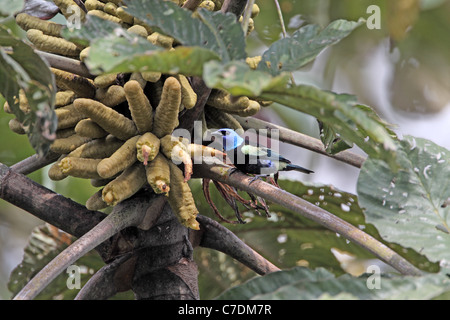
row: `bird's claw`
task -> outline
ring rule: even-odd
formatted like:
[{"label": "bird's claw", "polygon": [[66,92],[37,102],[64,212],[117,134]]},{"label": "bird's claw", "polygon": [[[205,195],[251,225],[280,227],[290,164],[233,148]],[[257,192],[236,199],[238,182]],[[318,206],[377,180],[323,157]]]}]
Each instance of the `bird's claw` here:
[{"label": "bird's claw", "polygon": [[248,185],[250,186],[250,183],[251,185],[254,181],[258,180],[262,180],[261,177],[263,176],[257,175],[253,177],[250,181]]}]

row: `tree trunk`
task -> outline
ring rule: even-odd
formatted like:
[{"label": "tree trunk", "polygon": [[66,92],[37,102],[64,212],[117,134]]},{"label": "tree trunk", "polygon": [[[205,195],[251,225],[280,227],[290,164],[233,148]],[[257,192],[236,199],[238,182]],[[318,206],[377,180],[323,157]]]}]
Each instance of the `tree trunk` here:
[{"label": "tree trunk", "polygon": [[178,222],[167,202],[160,217],[153,227],[137,238],[140,239],[151,240],[151,243],[137,250],[134,256],[135,262],[131,288],[135,295],[136,299],[187,300],[199,299],[198,284],[198,272],[196,263],[193,260],[193,247],[189,239],[189,230]]}]

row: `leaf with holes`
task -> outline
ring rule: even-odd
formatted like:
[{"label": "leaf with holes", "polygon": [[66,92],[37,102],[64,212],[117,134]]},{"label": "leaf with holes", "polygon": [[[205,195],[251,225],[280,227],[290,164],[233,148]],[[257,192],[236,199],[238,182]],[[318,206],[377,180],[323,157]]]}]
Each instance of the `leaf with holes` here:
[{"label": "leaf with holes", "polygon": [[[268,203],[271,217],[267,218],[263,211],[260,216],[253,211],[241,207],[240,210],[247,224],[226,224],[225,226],[246,243],[264,256],[280,268],[287,268],[297,265],[307,266],[311,268],[323,267],[338,275],[352,268],[351,272],[360,273],[365,272],[366,262],[373,262],[374,256],[362,248],[320,225],[278,204]],[[366,222],[356,196],[328,185],[307,184],[299,181],[280,180],[279,183],[281,188],[333,214],[381,240],[375,227]],[[430,265],[429,261],[412,250],[406,250],[400,246],[385,243],[391,248],[410,261],[414,261],[418,266],[431,272],[435,272],[439,268],[435,265]],[[232,221],[235,214],[233,210],[220,195],[211,183],[210,188],[211,199],[222,215]],[[213,219],[218,220],[211,209],[202,196],[195,198],[197,207],[203,215],[208,215]],[[355,257],[341,266],[335,255],[336,251]],[[191,182],[191,188],[194,194],[202,194],[201,187],[197,183]],[[241,193],[242,197],[246,197],[245,193]]]},{"label": "leaf with holes", "polygon": [[435,262],[445,260],[450,262],[450,207],[446,205],[450,195],[450,151],[428,140],[407,136],[401,143],[401,147],[398,151],[398,160],[402,169],[394,173],[381,161],[369,158],[362,167],[357,186],[360,206],[364,209],[367,221],[375,225],[384,239],[416,250]]}]

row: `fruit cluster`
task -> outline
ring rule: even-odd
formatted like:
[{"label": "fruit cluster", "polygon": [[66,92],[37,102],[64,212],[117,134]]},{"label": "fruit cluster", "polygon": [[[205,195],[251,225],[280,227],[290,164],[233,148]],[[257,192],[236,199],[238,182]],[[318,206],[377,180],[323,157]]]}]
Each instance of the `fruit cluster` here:
[{"label": "fruit cluster", "polygon": [[[92,79],[51,67],[57,87],[55,110],[58,119],[57,136],[50,149],[62,156],[49,169],[50,179],[59,180],[69,176],[91,179],[92,186],[102,188],[88,199],[86,207],[91,210],[99,210],[116,204],[130,197],[142,188],[149,185],[155,193],[168,195],[168,202],[182,224],[197,230],[199,226],[195,218],[198,213],[191,191],[187,182],[192,174],[192,155],[198,146],[171,135],[179,124],[178,119],[183,110],[193,108],[198,99],[187,77],[181,74],[167,75],[156,72],[137,72],[129,74],[102,74]],[[31,16],[25,13],[16,15],[16,23],[27,32],[27,37],[36,49],[82,61],[89,55],[89,47],[82,47],[61,37],[61,31],[65,26]],[[251,116],[260,110],[261,104],[246,97],[235,98],[223,90],[212,90],[203,113],[203,129],[227,127],[234,129],[243,129],[232,115]],[[143,23],[126,12],[120,0],[85,0],[86,13],[80,9],[82,22],[89,14],[116,22],[138,37],[145,37],[152,43],[170,50],[177,42],[172,38],[154,31]],[[67,19],[72,13],[67,9],[77,4],[72,0],[54,0]],[[221,1],[204,1],[198,6],[213,11],[220,9]],[[26,133],[17,119],[12,119],[9,124],[13,131],[21,134]],[[18,96],[22,111],[29,112],[25,95]],[[258,58],[247,60],[250,65],[257,65]],[[184,173],[175,163],[184,162]],[[3,109],[10,112],[9,107],[6,103]],[[259,10],[255,4],[254,11],[256,15]],[[253,21],[249,25],[250,32]]]}]

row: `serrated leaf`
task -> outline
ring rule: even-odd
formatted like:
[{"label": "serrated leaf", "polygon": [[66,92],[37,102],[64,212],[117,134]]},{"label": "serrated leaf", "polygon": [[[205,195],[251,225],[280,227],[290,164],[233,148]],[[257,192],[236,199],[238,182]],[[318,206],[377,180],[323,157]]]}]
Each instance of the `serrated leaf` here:
[{"label": "serrated leaf", "polygon": [[[319,120],[320,138],[324,146],[326,151],[331,154],[336,154],[339,152],[353,147],[353,143],[349,141],[346,141],[344,137],[343,139],[334,127],[320,121]],[[347,94],[337,94],[336,98],[343,102],[351,103],[356,106],[357,100],[356,96]]]},{"label": "serrated leaf", "polygon": [[199,19],[193,17],[191,12],[178,6],[170,1],[148,0],[134,0],[132,1],[126,1],[127,6],[126,11],[150,26],[159,28],[164,33],[174,38],[184,46],[199,46],[210,50],[218,54],[224,63],[233,60],[245,59],[246,55],[245,50],[245,38],[242,29],[233,14],[226,14],[219,12],[210,12],[204,9],[198,10]]},{"label": "serrated leaf", "polygon": [[207,47],[216,52],[221,56],[224,63],[232,60],[242,60],[246,58],[245,45],[245,39],[243,30],[241,24],[237,22],[235,15],[230,13],[225,14],[220,11],[215,12],[211,12],[205,9],[201,9],[197,11],[202,22],[207,26],[208,26],[213,33],[215,37],[216,44],[209,46],[208,44]]},{"label": "serrated leaf", "polygon": [[187,75],[194,75],[201,76],[202,72],[202,67],[205,62],[220,59],[213,51],[199,47],[189,47],[179,46],[173,50],[165,50],[158,46],[154,45],[146,39],[135,34],[129,32],[116,23],[93,16],[88,15],[86,21],[82,26],[82,28],[73,30],[65,29],[63,33],[64,37],[70,40],[80,44],[86,45],[90,43],[90,48],[88,56],[85,63],[93,74],[116,72],[152,71],[172,74],[173,73],[181,73]]},{"label": "serrated leaf", "polygon": [[[247,223],[237,225],[223,224],[248,245],[280,268],[290,268],[297,265],[307,266],[311,268],[323,267],[337,275],[345,273],[339,262],[332,253],[332,248],[351,254],[363,260],[372,259],[373,255],[329,230],[281,206],[269,202],[271,218],[267,218],[262,211],[260,216],[240,206],[241,213]],[[281,188],[333,213],[368,231],[376,232],[372,226],[365,224],[363,215],[357,204],[355,196],[336,189],[330,186],[305,184],[299,181],[279,180]],[[202,288],[206,284],[207,292],[201,291],[202,299],[209,299],[215,297],[226,288],[243,282],[256,274],[238,262],[222,253],[209,250],[201,250],[197,252],[196,261],[199,267],[199,282]],[[192,192],[200,196],[195,197],[196,205],[201,214],[210,216],[214,220],[221,221],[214,214],[202,195],[201,186],[194,181],[190,184]],[[234,220],[234,212],[218,193],[212,183],[210,187],[211,198],[221,213],[230,220]],[[240,194],[245,197],[245,193]],[[359,265],[364,268],[363,264]]]},{"label": "serrated leaf", "polygon": [[401,142],[401,147],[398,151],[398,160],[402,169],[394,173],[381,161],[369,158],[362,167],[358,181],[357,188],[360,204],[364,209],[367,220],[378,228],[382,237],[388,241],[398,243],[405,247],[412,248],[425,255],[432,261],[450,260],[450,207],[445,205],[450,196],[449,184],[450,180],[450,151],[428,140],[406,136]]},{"label": "serrated leaf", "polygon": [[[242,285],[232,288],[217,298],[221,300],[251,300],[289,300],[335,298],[343,295],[363,300],[373,300],[428,299],[435,298],[450,291],[450,279],[444,274],[430,274],[420,277],[408,277],[396,276],[388,277],[375,274],[369,274],[358,278],[347,275],[336,277],[325,269],[320,268],[312,270],[300,267],[289,270],[274,272],[262,277],[255,278]],[[379,277],[379,288],[373,288],[374,281],[373,277]]]},{"label": "serrated leaf", "polygon": [[[50,70],[48,65],[33,49],[20,39],[15,37],[5,27],[0,27],[0,84],[1,82],[0,92],[6,99],[12,111],[25,130],[32,146],[39,155],[45,154],[49,149],[51,143],[55,137],[57,122],[57,118],[54,112],[53,108],[55,96],[55,87],[54,78]],[[28,101],[30,112],[26,113],[20,109],[18,99],[20,89],[24,92]]]},{"label": "serrated leaf", "polygon": [[308,25],[301,28],[294,33],[292,37],[284,38],[273,43],[269,48],[262,56],[262,60],[259,64],[257,69],[263,71],[267,72],[274,76],[284,72],[295,71],[316,58],[319,53],[329,46],[335,44],[347,36],[356,28],[363,23],[343,20],[337,20],[330,23],[327,27],[322,30],[316,25]]},{"label": "serrated leaf", "polygon": [[202,65],[208,61],[219,59],[215,53],[207,49],[196,47],[189,47],[179,46],[175,49],[170,51],[162,49],[153,45],[145,39],[133,39],[121,37],[101,39],[96,41],[91,45],[88,57],[86,63],[92,73],[124,72],[149,71],[160,72],[170,74],[180,73],[189,76],[201,76],[203,71]]}]

